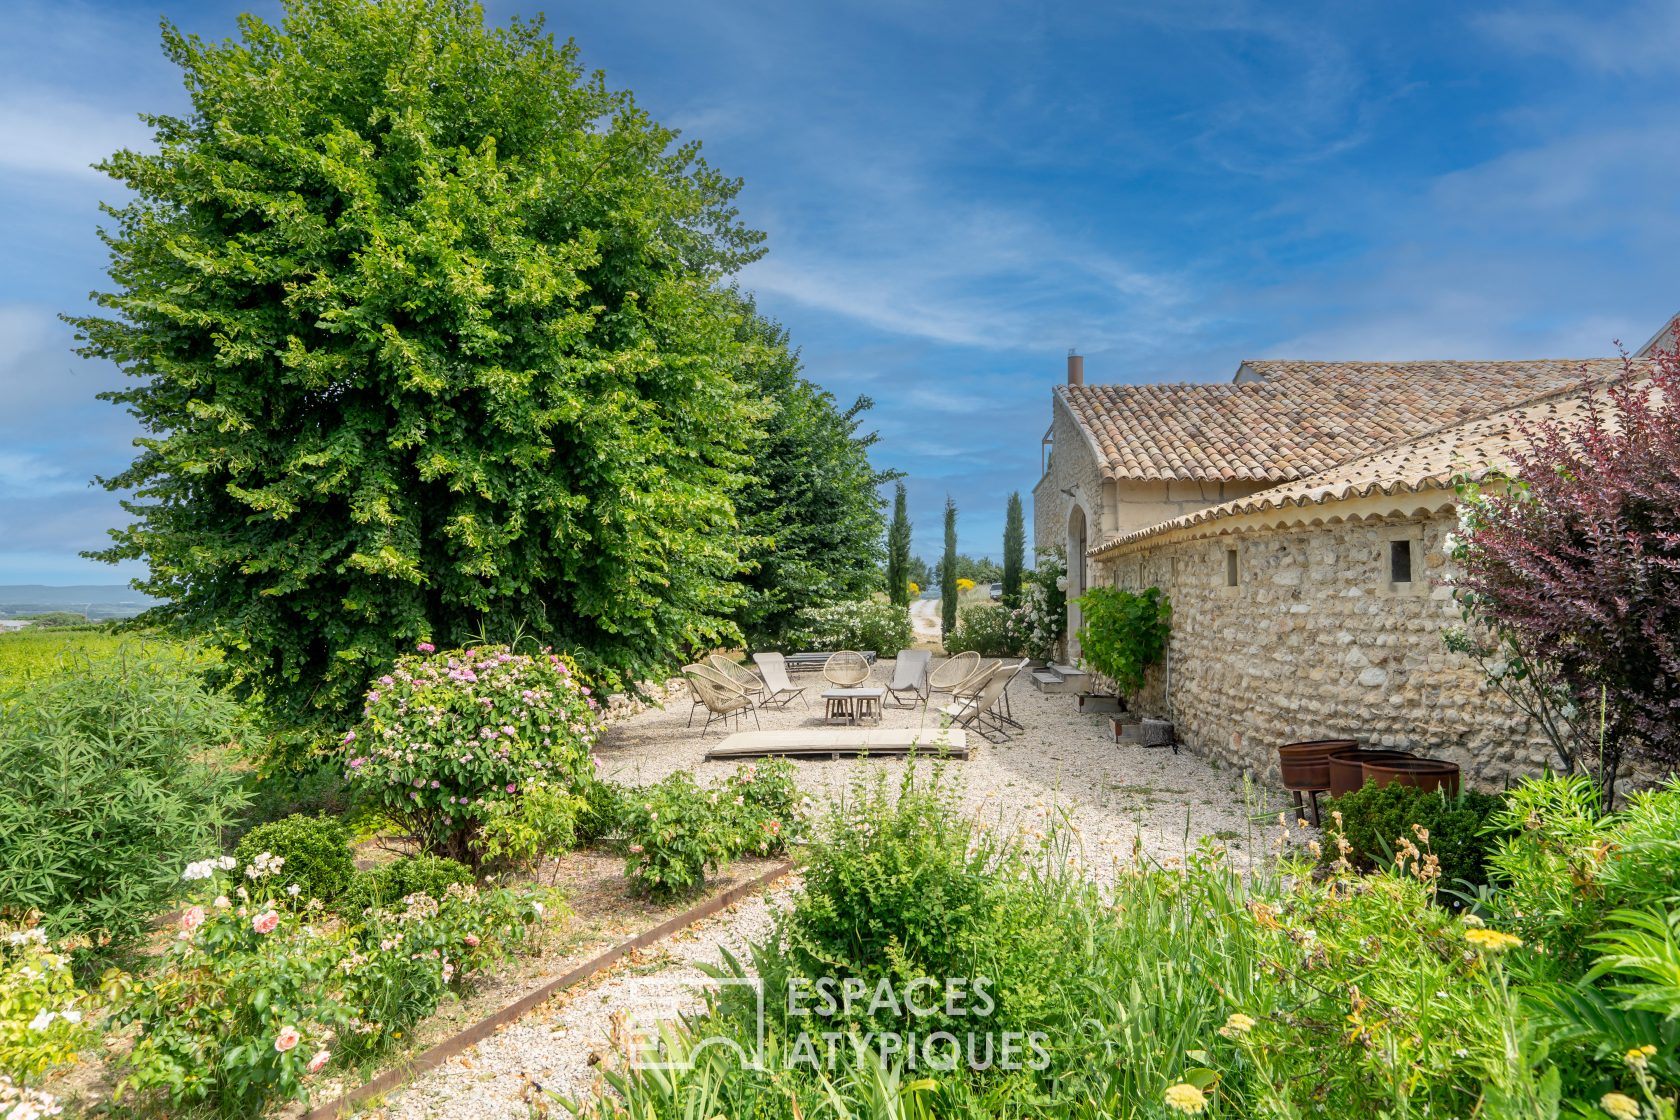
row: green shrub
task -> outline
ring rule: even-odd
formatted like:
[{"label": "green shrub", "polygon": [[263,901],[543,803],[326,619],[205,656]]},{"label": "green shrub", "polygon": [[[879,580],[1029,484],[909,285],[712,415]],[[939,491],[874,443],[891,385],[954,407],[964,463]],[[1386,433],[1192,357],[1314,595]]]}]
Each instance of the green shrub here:
[{"label": "green shrub", "polygon": [[1170,631],[1170,603],[1157,587],[1136,592],[1105,586],[1090,588],[1079,600],[1082,622],[1078,637],[1084,662],[1112,681],[1121,694],[1135,693],[1144,684],[1146,669],[1162,660]]},{"label": "green shrub", "polygon": [[972,650],[983,657],[992,658],[1018,656],[1022,652],[1020,636],[1015,632],[1016,611],[997,604],[979,604],[962,608],[959,612],[957,626],[943,640],[944,651],[949,655]]},{"label": "green shrub", "polygon": [[248,865],[262,852],[283,859],[281,878],[288,884],[297,884],[302,897],[333,902],[347,889],[356,871],[347,828],[339,820],[295,814],[281,820],[259,826],[242,837],[235,854],[241,865]]},{"label": "green shrub", "polygon": [[[68,956],[49,943],[40,927],[25,929],[0,925],[0,1074],[24,1084],[33,1084],[55,1067],[75,1062],[80,1052],[98,1045],[98,1033],[86,1010],[87,1000],[77,989],[70,970]],[[0,1107],[0,1117],[13,1115]]]},{"label": "green shrub", "polygon": [[723,783],[723,796],[720,800],[728,822],[726,841],[733,854],[774,855],[784,853],[791,838],[800,831],[800,804],[803,799],[797,787],[793,764],[785,759],[769,758],[758,762],[743,765]]},{"label": "green shrub", "polygon": [[876,600],[858,600],[802,610],[797,615],[784,644],[786,649],[797,651],[834,651],[846,649],[877,652],[887,655],[912,646],[913,630],[907,607]]},{"label": "green shrub", "polygon": [[[1454,797],[1397,783],[1380,786],[1368,781],[1363,788],[1327,803],[1330,821],[1339,812],[1341,823],[1330,827],[1322,859],[1327,865],[1341,854],[1334,841],[1336,835],[1344,836],[1352,848],[1345,857],[1358,868],[1369,869],[1390,864],[1405,842],[1438,859],[1440,884],[1448,891],[1477,888],[1487,882],[1487,860],[1498,839],[1488,831],[1490,819],[1505,805],[1501,797],[1467,790]],[[1420,837],[1419,828],[1428,835],[1426,841]]]},{"label": "green shrub", "polygon": [[578,814],[576,824],[577,842],[582,845],[589,845],[619,834],[622,828],[626,794],[624,787],[607,780],[597,778],[584,784],[582,791],[583,805]]},{"label": "green shrub", "polygon": [[708,874],[720,871],[735,853],[728,817],[719,807],[719,791],[699,788],[689,773],[680,770],[654,785],[627,792],[623,823],[628,852],[626,874],[637,890],[657,898],[667,898],[699,890]]},{"label": "green shrub", "polygon": [[587,806],[585,799],[560,783],[538,778],[528,782],[522,795],[517,800],[496,802],[482,822],[480,832],[474,843],[484,862],[528,870],[537,867],[544,858],[554,857],[574,847],[577,839],[576,821]]},{"label": "green shrub", "polygon": [[341,765],[338,761],[306,756],[300,768],[277,767],[249,772],[244,784],[250,802],[229,834],[236,841],[253,828],[295,815],[331,817],[345,821],[346,827],[354,836],[356,808],[351,800]]},{"label": "green shrub", "polygon": [[1680,907],[1680,779],[1629,798],[1624,809],[1614,815],[1603,812],[1601,795],[1591,780],[1580,775],[1529,781],[1507,793],[1507,805],[1493,822],[1505,837],[1488,859],[1496,891],[1488,901],[1500,920],[1545,951],[1532,958],[1533,975],[1574,981],[1588,969],[1593,956],[1592,941],[1615,911],[1659,912]]},{"label": "green shrub", "polygon": [[442,897],[450,886],[473,884],[473,870],[460,862],[441,857],[421,855],[402,858],[357,872],[343,895],[338,908],[344,915],[358,915],[369,909],[394,906],[410,894],[423,893],[435,898]]},{"label": "green shrub", "polygon": [[149,920],[173,901],[181,885],[176,868],[219,847],[219,833],[244,802],[227,744],[236,739],[244,724],[234,703],[204,687],[190,662],[180,657],[139,655],[89,665],[79,672],[54,674],[19,685],[0,710],[0,916],[18,917],[35,910],[53,939],[82,934],[120,947],[141,936]]}]

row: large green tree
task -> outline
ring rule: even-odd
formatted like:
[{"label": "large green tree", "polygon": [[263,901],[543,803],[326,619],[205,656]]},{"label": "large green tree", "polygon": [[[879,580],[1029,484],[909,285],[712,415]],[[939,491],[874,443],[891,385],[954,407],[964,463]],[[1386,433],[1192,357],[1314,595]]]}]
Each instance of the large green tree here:
[{"label": "large green tree", "polygon": [[873,405],[864,395],[842,409],[831,394],[800,375],[801,361],[784,328],[760,315],[750,298],[743,298],[743,314],[737,336],[751,348],[741,377],[771,411],[761,426],[763,438],[754,449],[754,463],[735,501],[744,533],[746,569],[740,578],[746,593],[738,617],[749,643],[772,642],[784,635],[800,609],[862,597],[879,586],[884,522],[880,487],[899,472],[874,470],[868,456],[877,434],[861,430],[863,416]]},{"label": "large green tree", "polygon": [[740,303],[718,282],[760,253],[761,235],[742,227],[732,203],[739,189],[598,75],[583,73],[573,44],[556,45],[538,21],[492,29],[466,0],[288,0],[280,26],[241,16],[238,39],[209,44],[165,25],[165,53],[183,70],[191,111],[152,118],[157,154],[118,151],[101,168],[128,188],[132,202],[107,208],[112,290],[96,297],[111,315],[74,318],[87,355],[117,361],[135,380],[108,398],[127,406],[146,429],[134,464],[105,485],[132,492],[132,522],[99,558],[148,562],[141,589],[168,600],[152,617],[213,635],[235,687],[289,720],[319,726],[350,714],[366,681],[417,640],[457,643],[476,631],[525,634],[576,651],[588,669],[624,681],[662,670],[685,649],[733,636],[740,562],[732,497],[763,410],[741,380]]},{"label": "large green tree", "polygon": [[905,485],[901,482],[896,485],[893,516],[888,531],[886,581],[890,601],[898,605],[908,605],[910,599],[909,586],[911,579],[911,548],[912,528],[907,509],[907,494]]},{"label": "large green tree", "polygon": [[958,567],[957,538],[957,508],[954,500],[948,495],[944,513],[944,549],[940,569],[942,632],[949,635],[955,628],[957,619],[958,595],[957,581],[960,577]]},{"label": "large green tree", "polygon": [[1009,497],[1006,509],[1006,519],[1003,537],[1003,558],[1001,599],[1004,605],[1010,608],[1016,607],[1020,600],[1025,553],[1025,532],[1023,508],[1019,491],[1014,491]]}]

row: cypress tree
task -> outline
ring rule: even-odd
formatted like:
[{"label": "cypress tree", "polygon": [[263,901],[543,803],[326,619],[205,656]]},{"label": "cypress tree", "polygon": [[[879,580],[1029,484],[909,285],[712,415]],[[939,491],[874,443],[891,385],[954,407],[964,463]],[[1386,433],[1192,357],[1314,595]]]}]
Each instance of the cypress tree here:
[{"label": "cypress tree", "polygon": [[958,564],[956,522],[957,508],[952,498],[948,496],[944,516],[944,553],[941,564],[941,591],[942,633],[947,636],[955,629],[957,618],[958,590],[956,585]]},{"label": "cypress tree", "polygon": [[907,510],[907,493],[903,482],[899,482],[896,486],[894,510],[888,535],[886,576],[890,601],[896,605],[907,606],[909,601],[911,526]]},{"label": "cypress tree", "polygon": [[1023,508],[1019,491],[1014,491],[1008,500],[1003,541],[1002,604],[1010,609],[1019,606],[1025,549],[1025,534]]}]

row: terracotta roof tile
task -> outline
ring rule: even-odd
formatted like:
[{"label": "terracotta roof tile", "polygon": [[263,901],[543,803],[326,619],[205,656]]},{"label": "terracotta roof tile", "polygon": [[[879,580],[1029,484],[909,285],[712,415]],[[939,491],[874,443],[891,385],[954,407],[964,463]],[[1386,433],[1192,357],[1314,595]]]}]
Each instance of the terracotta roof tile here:
[{"label": "terracotta roof tile", "polygon": [[1302,478],[1414,435],[1578,384],[1585,379],[1610,377],[1622,370],[1620,359],[1485,362],[1353,362],[1249,361],[1241,371],[1258,379],[1233,383],[1058,386],[1056,390],[1098,449],[1104,477],[1114,479],[1251,480],[1281,482]]},{"label": "terracotta roof tile", "polygon": [[1376,494],[1398,494],[1450,488],[1458,478],[1482,479],[1491,471],[1508,466],[1510,450],[1519,442],[1523,425],[1542,419],[1577,420],[1583,417],[1589,393],[1575,385],[1536,397],[1518,407],[1503,409],[1437,429],[1354,458],[1330,468],[1233,501],[1205,508],[1101,543],[1092,553],[1105,552],[1168,532],[1242,514],[1308,506]]}]

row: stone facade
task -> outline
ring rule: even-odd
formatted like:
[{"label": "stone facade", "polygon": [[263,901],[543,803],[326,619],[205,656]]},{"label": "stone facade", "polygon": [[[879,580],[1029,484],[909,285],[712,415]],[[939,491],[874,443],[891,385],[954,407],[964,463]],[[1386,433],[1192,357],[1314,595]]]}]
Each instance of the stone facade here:
[{"label": "stone facade", "polygon": [[[1399,747],[1457,761],[1470,784],[1491,789],[1540,770],[1552,757],[1545,741],[1516,707],[1485,684],[1473,662],[1444,648],[1443,632],[1459,624],[1458,610],[1442,580],[1448,569],[1442,539],[1456,523],[1449,500],[1430,510],[1324,513],[1312,524],[1225,524],[1240,531],[1166,533],[1112,549],[1094,563],[1093,581],[1129,588],[1159,586],[1171,599],[1173,615],[1168,657],[1151,675],[1134,708],[1173,721],[1179,740],[1195,752],[1245,770],[1267,785],[1278,783],[1276,746],[1291,741],[1347,737],[1375,746]],[[1395,548],[1409,549],[1413,579],[1408,585],[1388,582]],[[1228,586],[1234,549],[1237,584]]]}]

